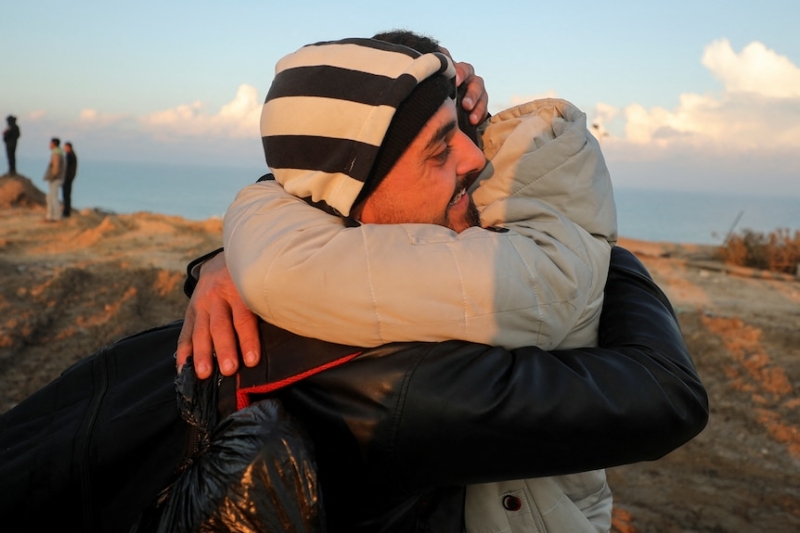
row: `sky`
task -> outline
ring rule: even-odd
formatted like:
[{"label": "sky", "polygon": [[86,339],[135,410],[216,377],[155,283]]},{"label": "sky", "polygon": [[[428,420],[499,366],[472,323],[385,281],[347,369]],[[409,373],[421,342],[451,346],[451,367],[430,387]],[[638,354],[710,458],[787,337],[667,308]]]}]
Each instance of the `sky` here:
[{"label": "sky", "polygon": [[17,157],[42,158],[44,168],[51,136],[71,141],[81,158],[109,161],[140,161],[265,169],[259,134],[259,114],[278,59],[306,44],[403,28],[433,36],[449,49],[456,61],[470,62],[485,81],[491,113],[540,97],[566,98],[584,111],[600,140],[615,186],[672,190],[722,191],[764,195],[800,196],[800,3],[795,0],[642,2],[638,1],[509,1],[478,3],[437,1],[371,2],[362,1],[142,0],[134,2],[28,0],[1,3],[0,115],[15,114],[22,132]]}]

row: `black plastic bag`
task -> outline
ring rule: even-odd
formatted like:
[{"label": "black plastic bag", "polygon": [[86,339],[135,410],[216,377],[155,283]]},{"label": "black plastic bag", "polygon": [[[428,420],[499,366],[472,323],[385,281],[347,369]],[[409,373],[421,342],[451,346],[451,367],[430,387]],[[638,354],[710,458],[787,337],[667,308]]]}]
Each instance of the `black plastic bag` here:
[{"label": "black plastic bag", "polygon": [[204,381],[196,380],[192,369],[183,372],[177,382],[182,417],[195,428],[195,453],[184,464],[177,479],[165,492],[158,506],[157,532],[324,532],[324,515],[313,452],[309,439],[277,399],[264,399],[224,417],[218,424],[218,376]]}]

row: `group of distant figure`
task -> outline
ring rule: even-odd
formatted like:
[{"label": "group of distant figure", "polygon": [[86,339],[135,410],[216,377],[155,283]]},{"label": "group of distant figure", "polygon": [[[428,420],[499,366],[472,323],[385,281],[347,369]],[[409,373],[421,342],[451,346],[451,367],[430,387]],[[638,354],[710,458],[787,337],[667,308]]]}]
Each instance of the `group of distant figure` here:
[{"label": "group of distant figure", "polygon": [[[46,221],[57,221],[64,217],[69,217],[71,213],[71,194],[72,184],[77,171],[77,158],[72,146],[71,142],[65,142],[63,151],[60,146],[60,139],[55,137],[50,140],[51,158],[44,177],[49,186],[46,198],[47,210]],[[59,198],[59,191],[61,191],[63,199],[63,208]]]},{"label": "group of distant figure", "polygon": [[[43,179],[48,183],[48,191],[46,197],[47,211],[45,221],[57,221],[70,216],[72,210],[71,199],[72,185],[77,172],[77,158],[71,142],[65,142],[63,150],[59,138],[53,137],[50,142],[51,157]],[[16,161],[16,152],[17,142],[21,135],[16,116],[10,115],[6,117],[7,127],[4,131],[3,136],[9,168],[8,175],[17,176]],[[59,192],[63,202],[59,198]]]}]

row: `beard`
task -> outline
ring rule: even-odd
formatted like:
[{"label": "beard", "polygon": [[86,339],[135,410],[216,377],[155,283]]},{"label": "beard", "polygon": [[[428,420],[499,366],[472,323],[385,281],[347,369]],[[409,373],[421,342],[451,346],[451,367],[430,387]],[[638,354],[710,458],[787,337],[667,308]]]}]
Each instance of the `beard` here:
[{"label": "beard", "polygon": [[[449,205],[445,212],[444,225],[456,232],[459,233],[471,227],[480,226],[480,215],[471,195],[467,192],[469,201],[466,211],[463,215],[457,218],[453,217]],[[462,177],[459,184],[464,190],[468,191],[479,176],[482,170],[477,170]]]},{"label": "beard", "polygon": [[459,233],[471,227],[480,226],[480,216],[477,208],[471,196],[469,196],[469,202],[466,210],[464,214],[456,219],[457,218],[452,217],[449,208],[445,215],[445,226],[458,233]]}]

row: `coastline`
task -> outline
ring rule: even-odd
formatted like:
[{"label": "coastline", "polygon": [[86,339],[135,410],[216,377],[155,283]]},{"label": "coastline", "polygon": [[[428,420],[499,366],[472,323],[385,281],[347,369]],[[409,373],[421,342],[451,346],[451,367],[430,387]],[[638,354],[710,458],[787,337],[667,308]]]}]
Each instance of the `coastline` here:
[{"label": "coastline", "polygon": [[[765,277],[760,271],[732,272],[713,259],[713,246],[621,239],[619,244],[636,253],[674,304],[685,336],[711,400],[712,415],[708,428],[696,439],[659,461],[609,469],[609,482],[615,495],[615,531],[795,531],[800,529],[800,311],[800,281]],[[117,214],[86,208],[57,223],[44,223],[43,195],[0,177],[0,413],[8,409],[49,382],[77,360],[122,337],[181,318],[187,302],[182,290],[186,264],[193,258],[222,245],[222,222],[218,217],[199,222],[153,213]]]}]

